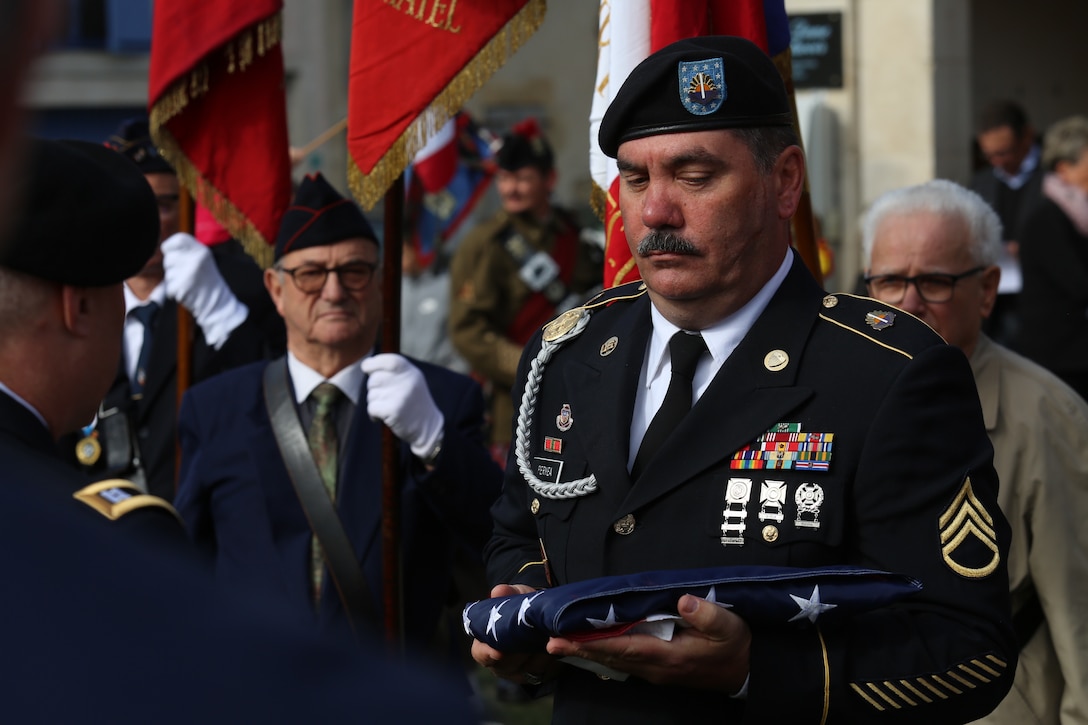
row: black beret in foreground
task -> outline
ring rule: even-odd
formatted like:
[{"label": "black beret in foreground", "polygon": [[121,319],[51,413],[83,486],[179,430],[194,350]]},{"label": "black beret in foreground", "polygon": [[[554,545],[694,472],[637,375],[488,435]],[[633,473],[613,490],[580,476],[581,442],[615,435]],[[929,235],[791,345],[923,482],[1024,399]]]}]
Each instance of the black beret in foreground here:
[{"label": "black beret in foreground", "polygon": [[105,143],[109,147],[127,156],[138,165],[143,173],[175,173],[173,167],[164,159],[151,138],[147,117],[135,117],[122,122],[116,131]]},{"label": "black beret in foreground", "polygon": [[137,166],[129,159],[100,144],[78,141],[32,139],[20,193],[20,215],[0,252],[0,265],[40,278],[69,285],[91,287],[117,284],[139,272],[153,254],[159,242],[159,220],[157,203],[152,189]]},{"label": "black beret in foreground", "polygon": [[367,220],[354,202],[341,196],[319,172],[305,177],[299,186],[292,204],[284,213],[275,244],[274,260],[278,260],[288,253],[310,247],[330,245],[347,239],[364,238],[379,243],[376,235]]},{"label": "black beret in foreground", "polygon": [[601,150],[614,159],[622,142],[654,135],[731,128],[792,125],[791,105],[783,82],[772,60],[755,44],[745,39],[731,36],[700,36],[677,41],[652,54],[635,67],[624,82],[602,119],[598,138]]}]

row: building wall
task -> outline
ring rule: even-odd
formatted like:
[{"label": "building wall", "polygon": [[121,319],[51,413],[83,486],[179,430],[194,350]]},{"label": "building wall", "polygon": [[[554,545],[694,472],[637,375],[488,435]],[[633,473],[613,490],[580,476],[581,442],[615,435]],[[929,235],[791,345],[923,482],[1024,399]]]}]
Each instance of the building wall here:
[{"label": "building wall", "polygon": [[971,104],[974,113],[990,100],[997,98],[1012,98],[1024,106],[1039,132],[1055,121],[1072,114],[1088,114],[1088,45],[1085,41],[1085,30],[1088,26],[1088,2],[1078,0],[971,0],[972,45],[970,59],[973,75]]}]

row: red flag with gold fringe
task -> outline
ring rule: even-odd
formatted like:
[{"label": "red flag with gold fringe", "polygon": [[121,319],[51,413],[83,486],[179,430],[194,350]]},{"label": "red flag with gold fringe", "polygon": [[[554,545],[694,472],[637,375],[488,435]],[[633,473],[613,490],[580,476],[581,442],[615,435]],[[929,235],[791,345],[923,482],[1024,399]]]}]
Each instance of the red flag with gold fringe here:
[{"label": "red flag with gold fringe", "polygon": [[155,0],[149,79],[151,135],[196,201],[207,208],[263,267],[271,263],[272,247],[282,214],[290,202],[291,188],[282,48],[282,0]]},{"label": "red flag with gold fringe", "polygon": [[355,0],[348,93],[348,119],[349,185],[358,203],[370,210],[428,141],[540,26],[545,14],[546,0]]},{"label": "red flag with gold fringe", "polygon": [[[639,279],[639,273],[624,234],[618,204],[618,172],[615,162],[600,151],[597,135],[604,112],[632,69],[647,56],[672,42],[689,37],[715,34],[745,37],[758,45],[774,59],[792,100],[793,92],[789,42],[789,26],[783,0],[626,0],[622,2],[602,2],[600,7],[598,43],[598,67],[590,116],[590,167],[593,180],[592,204],[605,223],[606,242],[604,286],[609,287]],[[807,192],[793,224],[794,241],[807,265],[819,279],[819,263],[813,264],[815,245]]]}]

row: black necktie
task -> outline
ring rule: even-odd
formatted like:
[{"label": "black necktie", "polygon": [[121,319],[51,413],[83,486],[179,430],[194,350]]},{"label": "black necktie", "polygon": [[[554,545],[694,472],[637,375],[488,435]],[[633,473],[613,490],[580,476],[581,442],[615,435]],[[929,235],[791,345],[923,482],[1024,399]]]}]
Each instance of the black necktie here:
[{"label": "black necktie", "polygon": [[692,381],[698,362],[707,348],[701,335],[680,331],[673,335],[669,343],[672,370],[670,383],[664,400],[648,427],[632,466],[631,479],[635,481],[660,447],[692,407]]},{"label": "black necktie", "polygon": [[147,366],[149,361],[152,344],[152,331],[159,309],[159,305],[153,301],[148,304],[132,309],[131,313],[144,327],[143,341],[138,355],[135,376],[131,386],[132,395],[140,395],[146,383],[147,373]]}]

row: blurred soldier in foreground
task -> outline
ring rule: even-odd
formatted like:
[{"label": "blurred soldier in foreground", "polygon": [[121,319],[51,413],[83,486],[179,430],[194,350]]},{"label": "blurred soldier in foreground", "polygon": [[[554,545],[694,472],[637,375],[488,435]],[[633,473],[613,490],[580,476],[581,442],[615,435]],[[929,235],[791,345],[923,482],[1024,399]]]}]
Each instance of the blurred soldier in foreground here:
[{"label": "blurred soldier in foreground", "polygon": [[142,267],[157,245],[159,225],[152,192],[132,162],[100,146],[88,143],[32,141],[21,199],[21,216],[0,261],[0,442],[4,446],[5,475],[12,478],[6,489],[28,484],[57,496],[57,509],[78,517],[119,519],[110,529],[140,528],[146,535],[178,538],[182,530],[173,509],[162,499],[145,495],[129,481],[110,481],[86,487],[86,479],[58,458],[52,442],[91,421],[116,366],[124,305],[121,281]]}]

